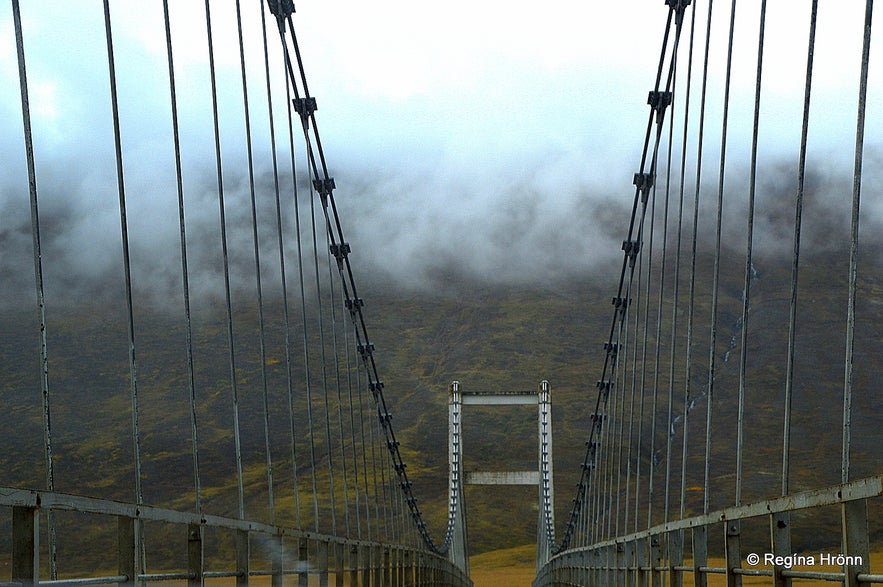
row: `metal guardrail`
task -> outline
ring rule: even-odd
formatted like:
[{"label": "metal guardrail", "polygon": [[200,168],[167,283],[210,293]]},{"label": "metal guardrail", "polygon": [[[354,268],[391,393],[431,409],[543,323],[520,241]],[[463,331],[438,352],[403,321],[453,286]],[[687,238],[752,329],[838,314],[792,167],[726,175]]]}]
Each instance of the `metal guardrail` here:
[{"label": "metal guardrail", "polygon": [[[310,576],[318,577],[318,585],[374,587],[391,587],[446,585],[457,587],[471,587],[472,583],[464,573],[445,558],[431,552],[378,542],[349,539],[245,520],[183,512],[167,509],[52,492],[0,487],[0,507],[12,508],[11,585],[85,585],[185,581],[190,586],[198,586],[210,578],[234,578],[237,586],[248,585],[250,577],[269,576],[273,586],[281,586],[286,575],[297,575],[299,587],[312,584]],[[67,511],[111,516],[117,518],[117,575],[99,577],[82,577],[51,581],[40,581],[40,515],[41,511]],[[148,574],[139,562],[141,549],[139,527],[145,521],[169,523],[187,528],[187,569],[178,572]],[[204,534],[206,527],[234,532],[235,571],[211,571],[206,568]],[[297,559],[288,565],[277,556],[269,570],[252,569],[250,561],[250,537],[259,535],[280,545],[288,539],[297,545]],[[5,587],[11,584],[0,582]]]},{"label": "metal guardrail", "polygon": [[[692,574],[694,587],[707,587],[708,574],[725,574],[728,587],[740,585],[742,575],[771,576],[774,587],[787,587],[793,578],[840,582],[847,587],[870,583],[883,583],[883,575],[871,573],[868,500],[883,495],[883,476],[875,476],[844,484],[726,509],[658,525],[649,529],[586,547],[569,550],[554,557],[541,569],[533,583],[533,587],[589,585],[658,585],[667,584],[675,587],[684,585],[685,575]],[[842,552],[825,554],[825,561],[808,555],[801,560],[793,555],[791,543],[791,514],[800,510],[839,505],[841,510]],[[740,538],[743,521],[768,517],[770,532],[768,553],[744,553]],[[708,567],[709,538],[716,530],[722,536],[726,567]],[[842,572],[832,572],[791,569],[806,564],[841,565]],[[690,564],[685,564],[685,532],[690,531]],[[768,557],[773,564],[766,563]]]}]

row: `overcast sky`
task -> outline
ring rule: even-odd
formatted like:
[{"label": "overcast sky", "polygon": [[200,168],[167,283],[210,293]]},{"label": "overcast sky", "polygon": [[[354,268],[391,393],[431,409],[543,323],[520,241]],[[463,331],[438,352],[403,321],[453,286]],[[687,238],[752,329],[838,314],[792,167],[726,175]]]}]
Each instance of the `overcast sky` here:
[{"label": "overcast sky", "polygon": [[[621,3],[454,1],[438,4],[403,1],[299,0],[295,20],[311,91],[319,101],[319,126],[354,245],[409,273],[415,282],[455,266],[470,275],[525,282],[591,269],[600,259],[615,258],[626,226],[620,212],[630,205],[647,116],[646,95],[652,87],[668,8],[662,0]],[[101,2],[84,0],[52,4],[23,2],[24,29],[41,203],[56,235],[47,242],[62,254],[73,249],[82,271],[100,274],[115,260],[119,249],[99,247],[98,234],[119,232]],[[124,154],[136,249],[163,242],[171,255],[177,236],[162,2],[112,1],[114,37],[120,88]],[[810,140],[812,156],[850,178],[864,1],[820,3]],[[192,212],[195,234],[218,222],[211,201],[214,169],[204,12],[201,2],[171,2],[187,192],[193,210],[207,210],[203,222]],[[768,13],[761,134],[763,165],[794,164],[798,147],[810,3],[771,2]],[[10,5],[0,6],[0,137],[0,232],[5,246],[28,245],[27,202],[17,67]],[[228,169],[238,168],[239,182],[228,178],[233,195],[244,190],[242,159],[242,101],[233,2],[211,2],[221,95],[223,148]],[[747,166],[757,40],[758,2],[742,2],[737,13],[730,148],[733,168]],[[259,174],[268,170],[267,122],[258,3],[243,1],[252,114]],[[714,3],[708,134],[709,173],[716,173],[729,3]],[[883,134],[883,43],[873,44],[867,137],[872,148]],[[273,84],[280,88],[278,38],[270,36]],[[703,42],[707,2],[697,2],[697,52]],[[236,237],[247,251],[249,230]],[[284,125],[277,95],[277,130]]]}]

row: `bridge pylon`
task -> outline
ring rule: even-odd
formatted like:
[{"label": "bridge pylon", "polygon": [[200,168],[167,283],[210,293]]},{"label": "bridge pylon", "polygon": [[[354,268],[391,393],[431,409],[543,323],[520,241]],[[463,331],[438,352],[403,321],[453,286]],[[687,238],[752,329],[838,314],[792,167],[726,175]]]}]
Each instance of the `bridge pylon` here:
[{"label": "bridge pylon", "polygon": [[[538,489],[537,568],[549,560],[554,542],[554,508],[551,409],[551,392],[549,382],[544,380],[539,385],[537,392],[519,391],[494,392],[462,391],[458,381],[451,382],[449,399],[449,464],[450,478],[449,523],[446,541],[449,545],[448,558],[455,564],[468,572],[467,531],[464,492],[464,485],[536,485]],[[463,464],[462,408],[466,405],[501,406],[506,405],[536,405],[538,418],[538,460],[537,470],[519,471],[464,471]]]}]

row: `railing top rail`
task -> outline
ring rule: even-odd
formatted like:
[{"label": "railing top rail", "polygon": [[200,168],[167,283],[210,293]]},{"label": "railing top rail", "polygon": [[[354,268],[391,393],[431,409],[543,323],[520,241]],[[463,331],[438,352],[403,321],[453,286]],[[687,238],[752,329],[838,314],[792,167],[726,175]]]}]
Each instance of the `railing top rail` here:
[{"label": "railing top rail", "polygon": [[718,523],[817,507],[834,505],[883,495],[883,475],[862,479],[839,485],[797,493],[787,496],[738,506],[734,506],[700,515],[657,525],[643,531],[621,536],[614,539],[596,543],[584,548],[592,549],[629,542],[676,530],[686,529]]},{"label": "railing top rail", "polygon": [[19,507],[127,517],[136,519],[177,524],[192,524],[295,538],[308,538],[313,540],[352,545],[372,545],[381,544],[390,548],[400,547],[373,541],[335,536],[253,521],[213,515],[198,514],[145,505],[139,505],[111,500],[46,491],[5,487],[0,487],[0,507]]}]

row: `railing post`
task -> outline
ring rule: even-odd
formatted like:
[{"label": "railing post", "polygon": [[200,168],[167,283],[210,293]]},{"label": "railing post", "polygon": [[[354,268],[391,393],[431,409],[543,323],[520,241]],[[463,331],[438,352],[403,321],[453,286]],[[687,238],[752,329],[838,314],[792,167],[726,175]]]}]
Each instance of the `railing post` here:
[{"label": "railing post", "polygon": [[275,553],[272,557],[271,562],[271,587],[282,587],[284,583],[284,558],[282,554],[284,551],[284,539],[282,535],[272,536],[269,539],[275,543]]},{"label": "railing post", "polygon": [[624,585],[631,586],[635,584],[637,575],[635,571],[635,541],[629,541],[624,544],[624,549],[623,558],[626,569],[624,575]]},{"label": "railing post", "polygon": [[39,536],[38,509],[29,507],[13,507],[12,581],[24,585],[36,585],[39,581]]},{"label": "railing post", "polygon": [[868,573],[870,568],[870,556],[868,526],[867,499],[843,502],[841,509],[842,516],[843,554],[847,557],[847,563],[851,561],[859,564],[843,564],[844,577],[844,587],[859,587],[858,574],[863,573]]},{"label": "railing post", "polygon": [[727,587],[741,587],[742,583],[742,576],[733,572],[733,569],[741,568],[741,552],[740,529],[740,524],[739,520],[733,520],[725,523],[726,533],[725,546]]},{"label": "railing post", "polygon": [[682,571],[677,571],[674,567],[683,565],[683,548],[684,534],[683,530],[676,530],[669,533],[667,542],[668,552],[668,564],[670,576],[669,587],[683,587],[683,576]]},{"label": "railing post", "polygon": [[391,561],[391,553],[389,547],[383,547],[381,554],[382,558],[381,567],[381,584],[385,586],[392,586]]},{"label": "railing post", "polygon": [[316,540],[317,554],[317,564],[319,568],[319,587],[328,587],[329,572],[329,545],[327,541],[321,540]]},{"label": "railing post", "polygon": [[392,579],[391,584],[395,587],[401,587],[403,582],[402,577],[401,560],[402,562],[402,552],[400,548],[396,548],[391,551],[392,559]]},{"label": "railing post", "polygon": [[360,587],[367,587],[371,586],[371,572],[370,552],[372,547],[369,545],[361,545],[359,548],[359,559],[360,581]]},{"label": "railing post", "polygon": [[658,569],[661,564],[662,552],[661,535],[654,535],[650,537],[649,559],[650,573],[652,581],[652,587],[662,587],[662,572],[658,570]]},{"label": "railing post", "polygon": [[414,578],[413,583],[415,586],[419,586],[423,585],[424,579],[423,561],[424,557],[423,553],[416,553],[414,563]]},{"label": "railing post", "polygon": [[199,524],[188,524],[188,587],[202,587],[203,583],[204,564],[203,557],[203,527]]},{"label": "railing post", "polygon": [[386,586],[383,580],[383,558],[384,546],[377,545],[372,548],[372,569],[373,569],[371,586],[374,587]]},{"label": "railing post", "polygon": [[584,550],[580,552],[580,564],[581,566],[579,574],[579,583],[588,583],[589,579],[589,575],[590,571],[588,570],[589,564],[589,553]]},{"label": "railing post", "polygon": [[345,575],[345,546],[343,542],[335,542],[333,545],[333,553],[335,564],[335,587],[344,587],[345,583],[344,579]]},{"label": "railing post", "polygon": [[[771,514],[770,519],[771,539],[773,554],[780,556],[786,556],[792,553],[790,529],[790,512],[783,512],[779,513]],[[784,567],[780,565],[773,565],[773,587],[791,587],[791,577],[782,577],[782,571]]]},{"label": "railing post", "polygon": [[636,583],[638,587],[649,587],[648,573],[643,568],[646,564],[648,559],[647,548],[647,538],[641,538],[636,540],[636,547],[635,565],[637,577],[637,581]]},{"label": "railing post", "polygon": [[359,577],[359,545],[354,543],[349,547],[349,582],[348,580],[349,587],[358,587]]},{"label": "railing post", "polygon": [[248,587],[250,576],[250,558],[249,535],[248,530],[236,530],[234,540],[235,544],[236,572],[237,573],[236,582],[237,587]]},{"label": "railing post", "polygon": [[309,579],[309,540],[305,537],[300,537],[298,543],[298,566],[299,570],[298,575],[298,587],[308,587]]},{"label": "railing post", "polygon": [[708,546],[707,539],[707,526],[698,526],[693,528],[692,535],[693,568],[694,578],[694,587],[707,587],[707,575],[699,569],[703,567],[707,567],[708,560],[707,559]]},{"label": "railing post", "polygon": [[136,519],[124,516],[117,516],[117,522],[118,530],[117,534],[118,554],[118,573],[127,577],[126,584],[134,586],[138,584],[138,533],[136,530]]}]

